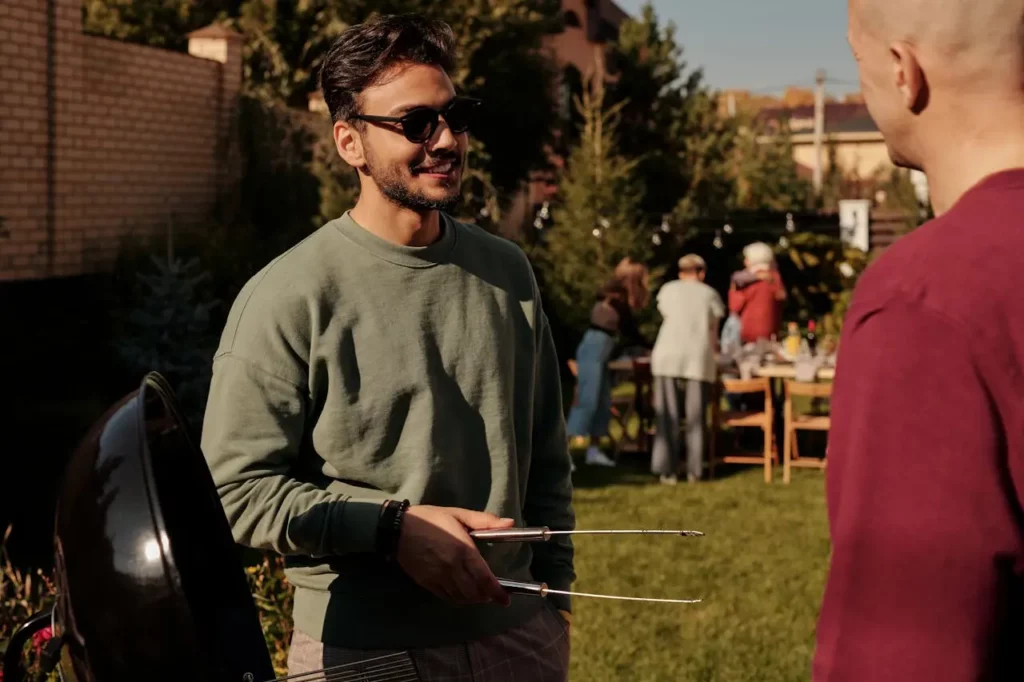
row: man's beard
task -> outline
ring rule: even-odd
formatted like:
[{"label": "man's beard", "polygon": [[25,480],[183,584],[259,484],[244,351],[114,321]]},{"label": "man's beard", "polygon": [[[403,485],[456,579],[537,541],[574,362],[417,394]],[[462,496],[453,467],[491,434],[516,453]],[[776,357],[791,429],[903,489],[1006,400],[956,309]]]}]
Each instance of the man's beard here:
[{"label": "man's beard", "polygon": [[[372,154],[367,153],[365,171],[375,182],[383,195],[397,206],[420,212],[436,210],[450,212],[457,207],[461,199],[459,182],[455,182],[445,198],[436,199],[426,196],[410,187],[400,165],[380,167]],[[431,159],[432,163],[442,163],[449,160],[460,170],[464,162],[454,153]],[[422,162],[408,168],[411,174],[415,174],[417,167],[423,167]]]}]

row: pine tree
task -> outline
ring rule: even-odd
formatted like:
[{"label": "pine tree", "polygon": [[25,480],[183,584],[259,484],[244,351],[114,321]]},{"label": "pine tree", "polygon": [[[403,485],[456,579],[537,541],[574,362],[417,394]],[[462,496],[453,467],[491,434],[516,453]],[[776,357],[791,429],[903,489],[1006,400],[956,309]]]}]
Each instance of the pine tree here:
[{"label": "pine tree", "polygon": [[635,174],[636,163],[622,157],[616,150],[616,132],[620,107],[605,108],[603,88],[598,78],[595,86],[586,88],[576,104],[582,119],[579,142],[570,154],[560,185],[560,199],[552,214],[552,226],[545,229],[538,242],[531,247],[531,254],[541,271],[549,305],[562,324],[578,329],[585,326],[595,294],[623,258],[628,256],[645,263],[649,257],[650,239],[641,230],[642,187]]},{"label": "pine tree", "polygon": [[744,126],[740,141],[736,149],[735,188],[731,203],[734,208],[745,210],[798,211],[808,207],[812,191],[810,183],[799,177],[797,164],[793,156],[791,140],[788,128],[784,126],[773,134],[767,136],[762,128],[751,123]]}]

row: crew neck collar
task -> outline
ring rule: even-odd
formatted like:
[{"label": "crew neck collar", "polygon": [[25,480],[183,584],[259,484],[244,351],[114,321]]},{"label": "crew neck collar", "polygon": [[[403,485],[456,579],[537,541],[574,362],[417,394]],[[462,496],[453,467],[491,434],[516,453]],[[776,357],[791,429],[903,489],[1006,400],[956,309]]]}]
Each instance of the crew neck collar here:
[{"label": "crew neck collar", "polygon": [[448,262],[457,240],[457,224],[443,212],[439,213],[441,232],[440,239],[426,246],[406,246],[393,243],[379,237],[360,225],[351,216],[347,210],[344,215],[334,221],[336,230],[354,244],[378,258],[396,265],[412,268],[427,268]]}]

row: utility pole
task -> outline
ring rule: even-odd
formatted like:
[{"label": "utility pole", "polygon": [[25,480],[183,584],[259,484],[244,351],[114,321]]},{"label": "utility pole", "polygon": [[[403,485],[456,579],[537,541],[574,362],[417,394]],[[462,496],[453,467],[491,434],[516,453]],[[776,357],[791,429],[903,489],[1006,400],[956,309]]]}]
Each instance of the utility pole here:
[{"label": "utility pole", "polygon": [[824,89],[826,74],[824,69],[818,69],[816,76],[814,131],[814,151],[813,184],[816,193],[821,194],[823,180],[823,163],[822,159],[825,115],[825,94]]}]

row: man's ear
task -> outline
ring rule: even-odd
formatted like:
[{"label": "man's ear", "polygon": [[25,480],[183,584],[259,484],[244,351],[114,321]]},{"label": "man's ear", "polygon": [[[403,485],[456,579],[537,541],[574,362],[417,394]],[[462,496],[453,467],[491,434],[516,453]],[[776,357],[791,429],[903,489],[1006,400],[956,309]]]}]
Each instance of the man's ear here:
[{"label": "man's ear", "polygon": [[897,88],[901,93],[903,104],[907,109],[916,114],[921,112],[927,105],[929,97],[929,89],[926,77],[912,45],[904,42],[897,42],[890,46],[894,81]]},{"label": "man's ear", "polygon": [[333,136],[339,156],[347,163],[354,168],[361,169],[366,166],[366,161],[360,132],[355,128],[354,124],[348,121],[336,121],[333,127]]}]

